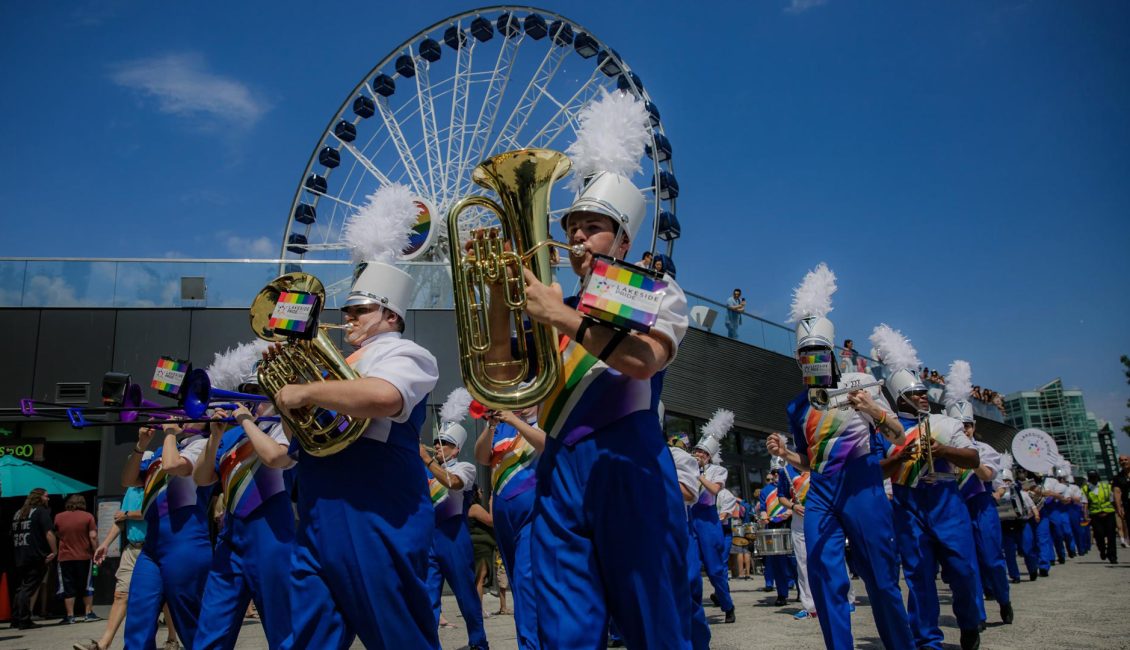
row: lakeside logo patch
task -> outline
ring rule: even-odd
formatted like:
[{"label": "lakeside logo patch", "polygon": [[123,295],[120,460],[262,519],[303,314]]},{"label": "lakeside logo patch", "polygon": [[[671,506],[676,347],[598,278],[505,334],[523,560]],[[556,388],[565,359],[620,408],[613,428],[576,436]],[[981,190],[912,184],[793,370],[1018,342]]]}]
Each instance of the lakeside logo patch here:
[{"label": "lakeside logo patch", "polygon": [[184,380],[191,367],[187,361],[174,359],[163,356],[158,361],[150,386],[163,395],[174,398],[178,397]]},{"label": "lakeside logo patch", "polygon": [[833,354],[831,350],[804,351],[797,356],[800,366],[804,383],[807,387],[827,388],[833,386]]},{"label": "lakeside logo patch", "polygon": [[595,257],[578,306],[580,312],[614,326],[648,332],[655,323],[668,283],[656,277],[639,267],[602,257]]},{"label": "lakeside logo patch", "polygon": [[312,293],[293,291],[289,292],[283,291],[280,295],[272,314],[268,325],[275,333],[292,336],[298,335],[305,336],[311,335],[316,327],[316,315],[315,309],[319,297]]}]

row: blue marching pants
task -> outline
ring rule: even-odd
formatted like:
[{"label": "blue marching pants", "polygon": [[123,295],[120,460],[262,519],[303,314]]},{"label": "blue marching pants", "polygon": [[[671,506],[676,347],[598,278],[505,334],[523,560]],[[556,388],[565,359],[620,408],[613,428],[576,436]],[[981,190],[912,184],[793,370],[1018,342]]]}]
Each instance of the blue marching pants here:
[{"label": "blue marching pants", "polygon": [[431,551],[428,558],[427,587],[431,600],[437,630],[441,612],[442,589],[445,581],[450,584],[460,611],[467,626],[469,645],[485,647],[487,643],[482,615],[482,605],[476,589],[473,547],[465,520],[462,516],[454,516],[436,524]]},{"label": "blue marching pants", "polygon": [[940,607],[937,594],[936,579],[939,563],[944,567],[952,594],[954,615],[961,630],[976,630],[983,619],[983,598],[969,515],[961,499],[955,482],[949,481],[912,488],[894,485],[894,500],[899,510],[895,520],[896,535],[909,592],[908,613],[917,648],[942,649],[943,636],[939,626]]},{"label": "blue marching pants", "polygon": [[319,458],[302,452],[298,466],[299,521],[291,563],[292,613],[292,635],[287,647],[346,650],[358,635],[367,649],[439,648],[437,625],[426,586],[428,550],[431,546],[434,516],[416,436],[403,432],[400,440],[395,424],[388,444],[362,437],[340,453]]},{"label": "blue marching pants", "polygon": [[982,492],[965,501],[971,519],[979,571],[983,585],[1001,604],[1010,603],[1010,585],[1003,551],[1001,523],[992,493]]},{"label": "blue marching pants", "polygon": [[703,591],[701,567],[702,563],[699,554],[699,546],[694,538],[694,532],[688,517],[687,523],[690,541],[687,546],[687,567],[693,605],[693,612],[691,624],[691,637],[693,650],[709,650],[711,635],[703,604]]},{"label": "blue marching pants", "polygon": [[510,589],[514,603],[514,616],[518,647],[523,650],[538,648],[536,614],[537,595],[534,590],[531,557],[532,520],[536,493],[532,489],[515,496],[511,499],[494,498],[492,511],[495,534],[499,549],[510,583]]},{"label": "blue marching pants", "polygon": [[850,538],[859,573],[866,586],[876,626],[884,647],[896,650],[914,648],[914,641],[897,581],[897,565],[891,507],[883,488],[883,480],[877,457],[870,454],[850,461],[834,475],[828,476],[812,472],[805,506],[804,529],[807,547],[809,581],[825,645],[828,649],[849,649],[854,647],[850,619],[852,605],[849,598],[850,584],[845,558],[845,539]]},{"label": "blue marching pants", "polygon": [[721,609],[726,613],[734,608],[729,588],[727,563],[722,560],[724,552],[728,558],[728,548],[715,505],[694,504],[691,508],[690,524],[699,548],[699,553],[708,578],[719,601]]},{"label": "blue marching pants", "polygon": [[693,607],[687,562],[688,529],[684,505],[673,462],[653,411],[641,411],[623,418],[568,447],[555,438],[548,440],[537,468],[537,502],[533,527],[532,549],[535,589],[538,594],[538,639],[544,648],[603,648],[607,619],[612,618],[629,648],[690,648]]},{"label": "blue marching pants", "polygon": [[773,589],[774,587],[773,565],[763,559],[763,573],[766,589]]},{"label": "blue marching pants", "polygon": [[271,497],[244,519],[228,513],[225,518],[225,530],[218,541],[204,590],[199,619],[208,622],[198,630],[195,646],[198,650],[227,649],[234,647],[250,601],[254,600],[270,648],[274,650],[282,647],[291,630],[290,573],[289,559],[294,539],[294,516],[288,494],[284,492]]},{"label": "blue marching pants", "polygon": [[[774,577],[776,591],[778,598],[787,598],[790,590],[790,585],[795,583],[797,573],[795,563],[795,557],[791,554],[788,555],[770,555],[764,558],[767,575],[771,571]],[[768,524],[767,529],[779,529],[788,528],[790,522],[786,521],[775,524]]]},{"label": "blue marching pants", "polygon": [[[192,506],[178,509],[160,520],[160,540],[154,553],[148,540],[136,561],[130,584],[124,635],[124,643],[127,650],[154,650],[159,616],[163,605],[167,603],[180,643],[188,650],[194,649],[202,595],[212,557],[212,551],[203,509]],[[178,520],[170,526],[170,519]]]},{"label": "blue marching pants", "polygon": [[1002,526],[1002,534],[1003,550],[1010,579],[1020,579],[1020,573],[1017,558],[1018,551],[1024,558],[1025,568],[1029,576],[1037,573],[1039,566],[1039,558],[1034,525],[1031,519],[1022,521],[1014,521]]},{"label": "blue marching pants", "polygon": [[1056,556],[1061,563],[1065,562],[1067,554],[1073,557],[1076,553],[1074,540],[1069,518],[1065,505],[1057,504],[1050,517],[1051,535]]},{"label": "blue marching pants", "polygon": [[1039,553],[1039,568],[1045,571],[1049,571],[1054,558],[1054,550],[1052,541],[1050,517],[1042,516],[1037,525],[1036,535]]},{"label": "blue marching pants", "polygon": [[1068,517],[1073,538],[1078,554],[1082,555],[1086,554],[1089,549],[1088,542],[1082,522],[1082,506],[1078,504],[1070,504],[1068,511]]}]

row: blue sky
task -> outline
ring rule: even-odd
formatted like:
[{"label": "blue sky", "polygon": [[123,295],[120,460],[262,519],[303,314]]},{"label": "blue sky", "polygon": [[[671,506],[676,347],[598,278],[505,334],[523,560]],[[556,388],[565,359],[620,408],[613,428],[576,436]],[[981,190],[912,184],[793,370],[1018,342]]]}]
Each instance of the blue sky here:
[{"label": "blue sky", "polygon": [[[722,298],[734,287],[743,287],[753,311],[775,321],[785,319],[791,289],[809,267],[826,260],[841,280],[832,315],[841,335],[863,340],[877,322],[886,322],[910,335],[927,365],[943,367],[956,357],[972,362],[975,382],[1005,392],[1035,387],[1056,377],[1084,390],[1090,411],[1121,426],[1129,393],[1117,357],[1130,351],[1127,245],[1130,237],[1130,6],[1122,2],[849,2],[842,0],[760,0],[703,5],[689,2],[544,2],[611,43],[640,75],[662,113],[682,188],[678,207],[684,235],[677,248],[681,284],[693,291]],[[0,55],[4,68],[0,134],[8,153],[1,162],[6,232],[0,244],[3,256],[273,256],[295,187],[323,127],[351,87],[385,54],[420,28],[474,5],[452,2],[402,3],[369,1],[352,3],[260,2],[217,4],[121,2],[0,3]]]}]

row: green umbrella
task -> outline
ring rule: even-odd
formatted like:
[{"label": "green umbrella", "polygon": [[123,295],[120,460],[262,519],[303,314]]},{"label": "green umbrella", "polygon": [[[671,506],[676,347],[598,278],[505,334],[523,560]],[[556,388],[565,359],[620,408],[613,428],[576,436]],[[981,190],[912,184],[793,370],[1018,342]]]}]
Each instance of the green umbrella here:
[{"label": "green umbrella", "polygon": [[44,488],[48,493],[57,495],[78,493],[95,490],[94,486],[89,485],[27,461],[21,460],[9,455],[0,457],[0,494],[7,497],[25,496],[34,488]]}]

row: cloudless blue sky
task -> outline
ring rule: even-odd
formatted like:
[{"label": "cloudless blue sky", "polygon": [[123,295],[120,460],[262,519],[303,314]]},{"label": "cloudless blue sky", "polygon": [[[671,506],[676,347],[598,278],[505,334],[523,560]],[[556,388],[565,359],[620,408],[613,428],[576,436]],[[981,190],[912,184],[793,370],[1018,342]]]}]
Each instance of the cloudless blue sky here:
[{"label": "cloudless blue sky", "polygon": [[[754,313],[784,321],[792,289],[808,268],[826,260],[841,280],[832,316],[840,336],[864,340],[875,323],[886,322],[910,335],[927,366],[944,368],[956,357],[972,362],[975,383],[1006,393],[1038,386],[1056,377],[1084,390],[1089,410],[1121,427],[1130,393],[1117,358],[1130,350],[1130,261],[1130,4],[1123,2],[868,2],[801,0],[598,2],[542,3],[585,26],[617,50],[641,76],[663,115],[681,188],[678,208],[684,234],[675,250],[682,285],[723,300],[733,287],[742,287]],[[274,256],[305,161],[338,104],[377,61],[420,28],[475,5],[451,1],[369,2],[152,3],[104,1],[0,4],[0,60],[4,69],[0,130],[6,153],[0,165],[5,230],[0,256]],[[177,101],[137,91],[156,62],[156,74],[212,90],[216,100]]]}]

